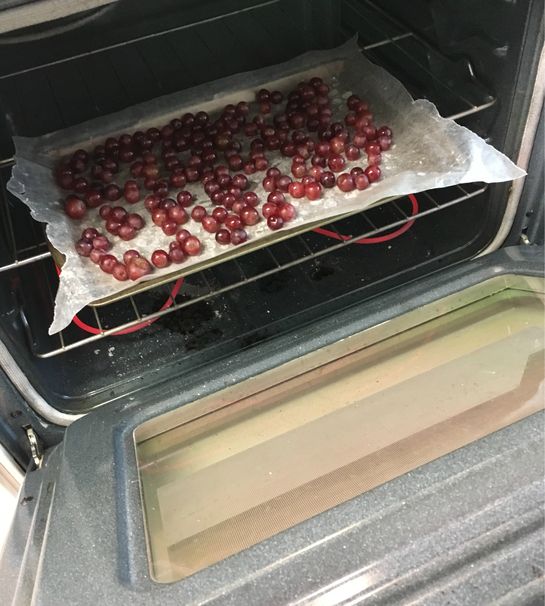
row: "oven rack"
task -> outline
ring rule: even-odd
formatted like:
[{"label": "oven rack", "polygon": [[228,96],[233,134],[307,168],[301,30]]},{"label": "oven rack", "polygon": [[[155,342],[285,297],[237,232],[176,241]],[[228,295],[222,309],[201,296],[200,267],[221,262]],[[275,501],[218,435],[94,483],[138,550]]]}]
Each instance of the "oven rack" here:
[{"label": "oven rack", "polygon": [[[44,324],[51,322],[54,305],[54,296],[50,276],[53,262],[43,256],[38,263],[49,286],[47,309],[42,309],[40,319],[25,316],[25,307],[21,307],[22,322],[33,354],[40,358],[49,358],[96,341],[141,324],[150,322],[199,302],[208,300],[248,284],[302,264],[317,265],[321,257],[356,243],[363,238],[368,238],[397,229],[411,221],[418,220],[483,194],[488,187],[484,184],[464,184],[417,194],[419,209],[415,215],[404,210],[404,198],[397,198],[382,205],[392,211],[394,218],[379,224],[371,218],[374,207],[349,218],[339,220],[326,227],[338,237],[318,237],[312,232],[304,233],[271,246],[189,276],[185,280],[179,293],[168,308],[157,311],[144,311],[140,301],[146,301],[146,292],[125,298],[120,302],[98,307],[86,308],[85,321],[98,329],[98,334],[90,334],[72,326],[56,334],[45,338],[48,347],[44,346]],[[268,256],[268,268],[251,274],[244,260],[258,254]],[[157,299],[159,292],[167,301],[175,282],[151,290]],[[354,226],[354,219],[360,227],[356,233],[348,231],[347,222]],[[216,272],[221,267],[222,280],[218,280]],[[40,337],[35,334],[35,327],[39,327]],[[113,321],[121,315],[123,321]],[[298,254],[292,254],[295,246]],[[119,314],[120,304],[123,310]]]},{"label": "oven rack", "polygon": [[[28,68],[16,69],[0,77],[0,95],[13,110],[12,127],[0,124],[0,129],[13,134],[38,135],[44,133],[43,115],[48,116],[47,131],[55,130],[109,113],[156,96],[198,84],[205,70],[188,69],[187,56],[203,54],[207,66],[226,65],[221,54],[226,40],[246,46],[229,49],[239,58],[235,71],[254,69],[263,64],[278,62],[319,45],[301,30],[294,15],[295,3],[271,0],[208,19],[166,29],[160,32]],[[371,0],[346,0],[333,4],[335,14],[329,15],[338,27],[328,40],[331,47],[358,33],[362,52],[402,80],[414,98],[428,98],[436,104],[441,114],[458,120],[482,111],[494,104],[495,99],[475,77],[468,63],[452,61],[403,25],[393,20]],[[322,239],[323,247],[316,252],[309,247],[307,235],[296,236],[302,255],[285,263],[275,263],[265,272],[251,276],[241,275],[219,289],[206,287],[206,271],[188,277],[181,294],[187,293],[195,282],[205,282],[192,298],[177,299],[169,309],[152,313],[142,312],[135,297],[122,301],[133,317],[113,325],[106,320],[108,308],[87,310],[84,315],[93,319],[101,333],[91,336],[73,327],[52,337],[44,336],[44,327],[52,317],[54,276],[47,279],[48,299],[41,318],[26,317],[25,306],[20,305],[23,322],[32,351],[38,357],[51,357],[148,320],[154,319],[297,265],[312,262],[321,256],[347,246],[362,238],[390,230],[483,193],[485,189],[480,183],[420,193],[421,211],[414,217],[408,217],[399,200],[386,204],[398,215],[396,220],[374,225],[367,210],[359,215],[364,226],[357,235],[346,241]],[[11,271],[8,279],[20,280],[19,274],[35,267],[38,272],[50,272],[53,267],[42,226],[31,219],[26,207],[5,190],[13,164],[12,151],[3,144],[5,137],[0,136],[0,224],[7,236],[1,251],[4,263],[0,265],[0,273]],[[39,96],[41,115],[35,115],[29,95]],[[254,29],[251,37],[238,36],[243,22]],[[271,48],[277,46],[268,58],[262,56],[263,45]],[[167,297],[170,289],[163,287],[152,290]],[[207,79],[220,77],[228,73],[205,73]],[[282,25],[281,49],[277,35],[278,24]],[[165,52],[170,60],[167,70],[164,63]],[[130,65],[132,78],[122,70]],[[101,80],[111,83],[106,88],[100,85]],[[274,246],[264,254],[273,255]]]},{"label": "oven rack", "polygon": [[[429,98],[439,107],[449,105],[450,113],[446,113],[447,117],[458,120],[486,109],[495,103],[495,99],[487,93],[472,76],[468,88],[462,86],[462,81],[453,77],[441,79],[425,64],[423,59],[409,54],[415,51],[414,43],[429,60],[433,52],[444,61],[449,62],[412,32],[403,32],[400,26],[395,25],[386,30],[386,26],[379,26],[377,18],[371,22],[376,31],[368,34],[377,41],[362,45],[362,51],[377,63],[383,63],[381,53],[388,49],[392,50],[407,63],[417,67],[420,72],[419,81],[426,81],[426,85],[419,87],[407,86],[415,98]],[[14,205],[21,204],[6,192],[6,185],[14,159],[9,157],[0,161],[0,186],[5,208],[0,208],[0,219],[3,211],[8,240],[7,258],[0,266],[0,273],[18,268],[45,259],[51,255],[42,234],[37,243],[20,246],[14,234],[12,215]],[[346,0],[345,10],[354,9],[360,19],[371,19],[367,11],[375,11],[383,20],[390,19],[370,2],[357,3],[353,0]],[[48,65],[12,74],[13,78],[26,75],[29,71],[46,70],[52,66]],[[53,83],[48,78],[45,93],[54,93]],[[132,99],[127,89],[127,97],[132,100],[127,104],[136,103],[139,99]],[[64,63],[76,61],[79,57],[63,60]],[[413,45],[410,50],[405,46],[409,44]],[[355,21],[351,14],[349,21]],[[349,34],[351,30],[343,29]],[[54,104],[60,105],[57,99]],[[62,114],[62,106],[58,110]],[[454,69],[452,64],[449,69]],[[66,121],[62,126],[67,126]]]}]

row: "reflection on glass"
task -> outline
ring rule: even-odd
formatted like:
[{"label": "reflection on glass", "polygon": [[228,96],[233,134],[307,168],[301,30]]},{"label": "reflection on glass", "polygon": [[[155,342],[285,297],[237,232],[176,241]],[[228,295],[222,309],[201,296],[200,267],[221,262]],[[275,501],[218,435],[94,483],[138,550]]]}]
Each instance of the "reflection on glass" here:
[{"label": "reflection on glass", "polygon": [[531,279],[521,285],[518,277],[516,287],[504,281],[503,289],[471,289],[468,303],[459,295],[421,309],[396,323],[398,332],[382,339],[375,333],[371,344],[361,332],[361,347],[349,350],[343,341],[332,348],[327,362],[302,373],[305,360],[294,363],[293,377],[262,390],[257,379],[254,394],[232,399],[214,411],[185,422],[165,428],[155,435],[136,438],[152,573],[157,582],[176,581],[314,515],[538,410],[543,404],[544,301],[542,281]]}]

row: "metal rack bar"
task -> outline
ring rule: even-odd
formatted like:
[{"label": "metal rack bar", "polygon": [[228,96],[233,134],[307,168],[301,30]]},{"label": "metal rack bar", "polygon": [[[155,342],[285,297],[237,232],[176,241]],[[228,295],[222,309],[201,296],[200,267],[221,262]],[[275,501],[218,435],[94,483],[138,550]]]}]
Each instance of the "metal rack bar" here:
[{"label": "metal rack bar", "polygon": [[142,317],[138,308],[136,304],[135,300],[133,296],[130,296],[129,299],[132,307],[135,313],[136,318],[141,321]]},{"label": "metal rack bar", "polygon": [[[200,274],[207,285],[209,292],[175,303],[169,308],[150,313],[144,313],[133,299],[132,303],[139,314],[136,319],[110,328],[104,328],[95,307],[93,311],[101,334],[91,335],[85,335],[82,339],[48,351],[33,351],[35,355],[41,358],[49,358],[116,333],[141,323],[156,319],[185,308],[196,303],[210,299],[259,280],[341,249],[363,238],[372,237],[382,232],[393,230],[408,222],[425,217],[479,195],[486,191],[487,185],[481,185],[470,191],[460,186],[449,188],[452,192],[452,197],[444,202],[440,202],[434,199],[428,191],[418,195],[422,195],[431,202],[431,206],[410,217],[400,209],[401,218],[386,225],[377,226],[369,220],[366,210],[359,214],[374,227],[357,234],[349,236],[342,240],[331,240],[330,245],[320,250],[312,251],[305,242],[310,254],[301,256],[284,263],[280,263],[269,249],[269,253],[275,262],[275,266],[270,269],[248,277],[242,269],[241,273],[244,277],[222,287],[214,290],[210,285],[204,274]],[[35,342],[30,338],[31,343]]]}]

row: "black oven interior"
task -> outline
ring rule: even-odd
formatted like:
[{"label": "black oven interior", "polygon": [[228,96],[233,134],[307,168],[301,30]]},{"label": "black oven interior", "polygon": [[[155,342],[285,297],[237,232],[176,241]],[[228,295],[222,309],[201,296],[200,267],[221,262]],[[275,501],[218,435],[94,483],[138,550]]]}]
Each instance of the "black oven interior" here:
[{"label": "black oven interior", "polygon": [[[281,62],[310,49],[332,47],[357,34],[363,52],[403,81],[414,96],[430,98],[444,116],[452,116],[516,159],[532,67],[526,41],[535,36],[539,2],[443,1],[300,0],[184,2],[158,0],[152,3],[121,1],[79,17],[0,36],[0,335],[17,362],[46,400],[64,412],[82,412],[139,389],[176,376],[183,383],[184,374],[197,367],[257,344],[302,324],[314,322],[341,309],[476,255],[492,242],[505,212],[509,185],[489,186],[478,183],[418,194],[416,202],[403,198],[333,224],[331,232],[353,236],[345,241],[311,232],[188,277],[173,305],[150,326],[121,337],[107,333],[156,311],[168,300],[171,284],[98,309],[84,309],[79,318],[96,329],[91,334],[73,325],[58,335],[48,336],[57,278],[41,226],[31,219],[25,207],[5,190],[13,159],[12,135],[36,136],[106,114],[155,97],[241,71]],[[383,237],[401,228],[405,233],[391,240]],[[374,243],[358,243],[361,237],[382,239]]]}]

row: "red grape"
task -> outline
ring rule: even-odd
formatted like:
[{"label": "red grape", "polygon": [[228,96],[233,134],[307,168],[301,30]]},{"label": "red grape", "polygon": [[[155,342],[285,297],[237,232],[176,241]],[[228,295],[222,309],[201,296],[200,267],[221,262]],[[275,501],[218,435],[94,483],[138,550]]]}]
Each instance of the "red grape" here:
[{"label": "red grape", "polygon": [[81,256],[85,257],[89,257],[93,249],[92,243],[88,240],[83,238],[76,242],[75,248],[77,253]]},{"label": "red grape", "polygon": [[[177,263],[175,264],[182,263],[185,259],[185,255],[183,251],[180,247],[171,247],[169,251],[169,257],[172,262],[173,263]],[[173,244],[175,243],[170,243]]]},{"label": "red grape", "polygon": [[180,206],[177,205],[168,209],[168,218],[173,221],[178,225],[184,224],[189,220],[189,216],[185,210]]},{"label": "red grape", "polygon": [[192,219],[197,222],[201,222],[203,218],[203,217],[207,215],[207,211],[206,210],[203,206],[199,205],[197,205],[192,209],[191,216]]},{"label": "red grape", "polygon": [[331,154],[328,160],[328,165],[331,171],[336,172],[341,172],[344,168],[346,163],[344,157],[340,155],[336,154]]},{"label": "red grape", "polygon": [[128,249],[123,255],[123,260],[125,264],[128,264],[132,258],[141,256],[139,252],[133,249]]},{"label": "red grape", "polygon": [[379,136],[377,140],[380,147],[382,151],[384,151],[388,150],[391,146],[392,141],[390,137],[383,135]]},{"label": "red grape", "polygon": [[103,197],[101,192],[95,189],[89,189],[85,194],[86,205],[90,208],[95,208],[101,205],[103,201]]},{"label": "red grape", "polygon": [[78,220],[83,218],[85,216],[87,208],[84,202],[76,196],[72,195],[66,198],[64,205],[64,209],[66,214],[72,219]]},{"label": "red grape", "polygon": [[[308,176],[312,177],[315,181],[320,181],[321,176],[323,172],[323,169],[319,166],[313,166],[309,169],[308,174]],[[305,179],[303,179],[303,183],[305,183]]]},{"label": "red grape", "polygon": [[296,217],[296,210],[293,205],[289,203],[285,203],[279,208],[278,215],[282,218],[284,222],[288,222],[292,220]]},{"label": "red grape", "polygon": [[235,228],[237,229],[233,229],[230,235],[230,240],[233,245],[238,245],[246,241],[248,237],[247,233],[244,229],[240,228]]},{"label": "red grape", "polygon": [[291,184],[292,180],[288,175],[280,175],[276,180],[276,184],[278,189],[282,192],[287,193],[289,189],[289,185]]},{"label": "red grape", "polygon": [[248,178],[243,174],[235,174],[232,178],[232,185],[235,187],[239,188],[241,190],[246,190],[249,184]]},{"label": "red grape", "polygon": [[274,215],[267,218],[267,225],[271,230],[275,231],[283,227],[284,223],[284,220],[279,216]]},{"label": "red grape", "polygon": [[122,195],[121,189],[115,184],[110,184],[105,187],[104,191],[104,195],[108,201],[116,201],[120,199]]},{"label": "red grape", "polygon": [[262,182],[262,185],[266,192],[271,192],[275,190],[276,188],[276,179],[273,177],[265,177]]},{"label": "red grape", "polygon": [[125,224],[121,225],[118,231],[118,234],[121,239],[127,241],[133,239],[136,235],[136,229],[133,227],[125,223]]},{"label": "red grape", "polygon": [[391,129],[387,126],[381,126],[377,131],[378,137],[385,136],[389,138],[393,137],[392,136],[392,132]]},{"label": "red grape", "polygon": [[336,136],[330,140],[329,145],[331,153],[337,155],[343,153],[345,149],[345,143],[342,137],[338,136]]},{"label": "red grape", "polygon": [[167,220],[161,227],[165,235],[170,236],[174,235],[177,231],[177,225],[175,221]]},{"label": "red grape", "polygon": [[281,176],[281,171],[276,167],[272,167],[267,170],[266,175],[267,178],[277,178]]},{"label": "red grape", "polygon": [[370,183],[371,183],[375,182],[379,180],[381,176],[381,171],[378,165],[373,165],[367,167],[364,172],[368,179]]},{"label": "red grape", "polygon": [[353,145],[357,147],[359,149],[363,148],[367,143],[367,141],[366,137],[362,134],[356,133],[353,138]]},{"label": "red grape", "polygon": [[294,197],[295,198],[303,198],[305,194],[305,187],[302,182],[297,181],[293,181],[295,182],[290,183],[288,191],[289,191],[290,196]]},{"label": "red grape", "polygon": [[369,155],[370,154],[380,154],[381,150],[380,146],[376,143],[367,143],[365,146],[366,153]]},{"label": "red grape", "polygon": [[364,173],[360,173],[353,176],[353,177],[356,189],[361,191],[362,190],[366,189],[369,185],[369,180],[366,174]]},{"label": "red grape", "polygon": [[152,211],[152,220],[155,225],[162,226],[168,219],[168,214],[166,210],[164,209],[158,208]]},{"label": "red grape", "polygon": [[138,185],[136,181],[129,180],[125,183],[124,190],[124,196],[126,200],[129,204],[133,204],[137,203],[140,199],[140,191]]},{"label": "red grape", "polygon": [[73,189],[77,192],[79,193],[83,193],[88,189],[89,185],[89,183],[87,179],[83,177],[77,177],[74,181],[73,185]]},{"label": "red grape", "polygon": [[368,165],[378,165],[382,162],[382,158],[381,154],[368,154],[367,157]]},{"label": "red grape", "polygon": [[258,171],[262,171],[265,170],[268,166],[268,160],[264,157],[259,157],[254,160],[255,169]]},{"label": "red grape", "polygon": [[99,264],[100,258],[106,254],[104,252],[93,248],[90,253],[89,257],[92,262],[96,264]]},{"label": "red grape", "polygon": [[212,216],[207,215],[202,218],[202,225],[204,230],[210,233],[216,233],[219,227],[218,221]]},{"label": "red grape", "polygon": [[126,223],[130,226],[137,230],[141,230],[145,225],[143,218],[139,214],[135,213],[129,213],[126,217]]},{"label": "red grape", "polygon": [[110,234],[117,235],[122,224],[118,221],[114,219],[110,218],[106,219],[105,228]]},{"label": "red grape", "polygon": [[305,185],[305,194],[307,198],[312,201],[316,200],[320,198],[322,193],[322,188],[320,184],[316,182],[312,182]]},{"label": "red grape", "polygon": [[341,191],[345,192],[349,192],[355,190],[355,185],[354,180],[351,174],[347,173],[341,173],[337,178],[337,186]]},{"label": "red grape", "polygon": [[231,233],[226,229],[222,228],[217,231],[215,237],[216,241],[220,244],[225,245],[230,243],[231,239]]},{"label": "red grape", "polygon": [[228,214],[228,212],[225,208],[220,206],[221,207],[216,207],[212,212],[212,217],[217,221],[220,223],[223,223]]},{"label": "red grape", "polygon": [[93,248],[106,252],[110,249],[110,243],[108,239],[104,236],[102,235],[97,235],[94,239],[93,237],[92,244]]},{"label": "red grape", "polygon": [[232,212],[240,215],[240,213],[246,206],[245,202],[241,199],[237,199],[233,204],[231,208]]},{"label": "red grape", "polygon": [[124,281],[128,280],[129,275],[126,267],[122,262],[117,262],[114,266],[112,272],[113,277],[119,281]]},{"label": "red grape", "polygon": [[253,207],[249,206],[245,206],[241,211],[240,216],[244,225],[252,226],[257,224],[260,219],[258,211]]},{"label": "red grape", "polygon": [[144,257],[138,256],[139,257],[134,257],[128,262],[127,266],[127,270],[129,279],[133,280],[137,280],[146,275],[152,273],[153,269],[150,263]]},{"label": "red grape", "polygon": [[264,218],[268,219],[268,218],[277,214],[278,212],[278,207],[275,203],[271,202],[266,202],[268,203],[263,204],[261,211]]},{"label": "red grape", "polygon": [[191,235],[184,240],[181,245],[183,250],[187,255],[191,256],[195,256],[200,253],[202,248],[200,240],[196,237]]},{"label": "red grape", "polygon": [[320,178],[320,182],[322,186],[326,188],[333,188],[336,182],[336,178],[333,172],[327,171],[323,172]]},{"label": "red grape", "polygon": [[292,163],[291,170],[292,173],[295,178],[302,178],[306,173],[306,168],[305,164],[299,163]]},{"label": "red grape", "polygon": [[191,235],[189,231],[186,229],[182,229],[176,232],[176,241],[180,244],[187,238]]},{"label": "red grape", "polygon": [[102,271],[106,273],[111,274],[117,262],[118,262],[115,256],[107,254],[100,256],[99,265]]},{"label": "red grape", "polygon": [[242,194],[242,200],[248,205],[256,207],[259,203],[259,199],[256,193],[252,191],[247,191]]},{"label": "red grape", "polygon": [[241,228],[243,224],[241,218],[237,215],[228,215],[224,221],[225,226],[231,230]]},{"label": "red grape", "polygon": [[83,230],[81,238],[87,240],[92,240],[100,235],[96,228],[87,228]]},{"label": "red grape", "polygon": [[360,153],[359,149],[356,145],[352,144],[348,144],[345,148],[345,153],[347,160],[352,161],[359,159],[361,154]]},{"label": "red grape", "polygon": [[193,197],[192,194],[188,191],[184,190],[181,190],[177,195],[176,199],[179,205],[183,207],[190,207],[193,201]]},{"label": "red grape", "polygon": [[269,194],[267,198],[267,202],[277,204],[281,204],[287,202],[283,193],[279,191],[274,191]]},{"label": "red grape", "polygon": [[144,165],[142,161],[136,161],[131,165],[130,170],[132,176],[135,177],[140,177],[142,174],[142,170],[143,172]]},{"label": "red grape", "polygon": [[161,249],[154,251],[151,256],[151,261],[154,266],[158,268],[164,268],[170,265],[171,261],[168,253]]}]

